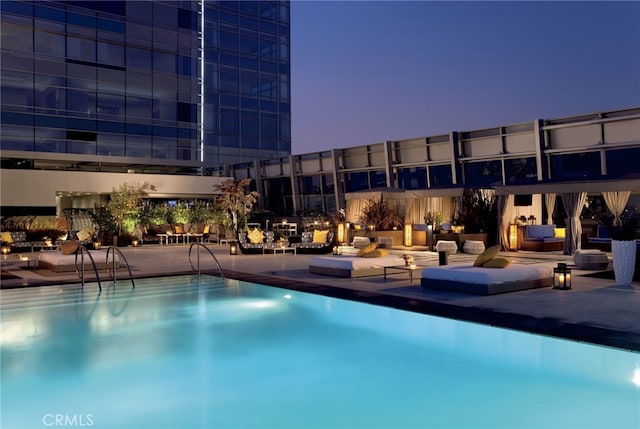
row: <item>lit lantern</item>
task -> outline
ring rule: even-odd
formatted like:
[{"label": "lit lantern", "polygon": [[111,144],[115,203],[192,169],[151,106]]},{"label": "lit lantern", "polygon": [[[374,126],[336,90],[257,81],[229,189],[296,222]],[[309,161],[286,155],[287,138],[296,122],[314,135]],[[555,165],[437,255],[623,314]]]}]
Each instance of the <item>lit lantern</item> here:
[{"label": "lit lantern", "polygon": [[0,248],[0,250],[1,254],[6,255],[10,253],[11,251],[11,247],[8,245],[3,244]]},{"label": "lit lantern", "polygon": [[511,223],[509,226],[509,246],[510,250],[514,250],[512,251],[518,250],[518,225],[515,223]]},{"label": "lit lantern", "polygon": [[557,267],[553,269],[553,289],[559,289],[566,290],[571,289],[571,269],[567,267],[567,263],[558,263]]},{"label": "lit lantern", "polygon": [[412,224],[407,222],[404,226],[404,245],[408,247],[412,247]]},{"label": "lit lantern", "polygon": [[237,245],[235,242],[233,242],[230,244],[229,253],[231,255],[237,255],[238,250]]},{"label": "lit lantern", "polygon": [[341,244],[345,242],[345,224],[343,223],[339,223],[337,226],[337,242]]},{"label": "lit lantern", "polygon": [[133,240],[132,241],[132,246],[134,247],[138,247],[140,243],[139,240],[135,239]]},{"label": "lit lantern", "polygon": [[97,241],[93,243],[93,248],[97,250],[100,249],[101,249],[102,245],[103,244],[99,241]]}]

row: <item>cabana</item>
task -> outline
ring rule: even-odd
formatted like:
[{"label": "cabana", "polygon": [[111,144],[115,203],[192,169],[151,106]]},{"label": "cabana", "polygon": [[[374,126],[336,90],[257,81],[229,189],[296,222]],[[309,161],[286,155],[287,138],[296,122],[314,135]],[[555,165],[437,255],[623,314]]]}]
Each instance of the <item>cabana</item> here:
[{"label": "cabana", "polygon": [[[603,195],[608,208],[617,219],[623,211],[632,193],[640,193],[640,179],[630,179],[622,181],[607,181],[542,183],[538,184],[505,186],[495,188],[498,199],[499,237],[500,242],[505,250],[513,250],[511,235],[509,230],[517,211],[514,203],[515,195],[532,195],[532,204],[526,214],[530,213],[548,224],[554,224],[551,218],[557,197],[560,198],[567,214],[567,222],[563,250],[565,254],[574,254],[581,246],[582,224],[580,216],[587,201],[587,195],[598,193]],[[542,209],[543,203],[547,213],[547,219],[542,220]]]}]

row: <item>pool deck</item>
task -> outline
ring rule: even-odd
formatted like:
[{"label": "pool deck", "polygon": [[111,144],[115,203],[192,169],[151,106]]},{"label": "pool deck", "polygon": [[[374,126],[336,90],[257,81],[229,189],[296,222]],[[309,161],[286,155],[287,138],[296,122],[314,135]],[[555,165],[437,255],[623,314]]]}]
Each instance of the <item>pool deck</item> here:
[{"label": "pool deck", "polygon": [[[226,277],[365,302],[429,314],[598,344],[640,352],[640,282],[625,287],[616,285],[614,280],[584,276],[594,271],[573,270],[573,289],[566,291],[544,288],[487,296],[478,296],[446,291],[425,289],[420,286],[419,271],[415,273],[411,284],[407,272],[390,275],[385,281],[382,275],[353,279],[333,277],[309,273],[308,265],[312,255],[274,254],[260,255],[229,255],[229,247],[210,244],[209,248],[218,258]],[[188,245],[144,245],[140,247],[119,248],[127,260],[136,278],[192,273],[188,255]],[[34,270],[20,264],[3,265],[3,272],[16,277],[11,279],[3,276],[1,300],[11,299],[12,288],[47,286],[77,287],[79,281],[75,273],[54,274],[40,269]],[[559,262],[573,263],[572,258],[556,252],[522,252],[501,253],[519,264],[540,264],[553,267]],[[437,253],[418,251],[414,248],[417,265],[432,266],[438,265]],[[201,255],[202,272],[218,272],[217,268],[209,255],[204,251]],[[471,255],[459,254],[448,257],[450,264],[471,263],[475,257]],[[127,278],[126,270],[119,270],[119,278]],[[404,249],[393,249],[399,253]]]}]

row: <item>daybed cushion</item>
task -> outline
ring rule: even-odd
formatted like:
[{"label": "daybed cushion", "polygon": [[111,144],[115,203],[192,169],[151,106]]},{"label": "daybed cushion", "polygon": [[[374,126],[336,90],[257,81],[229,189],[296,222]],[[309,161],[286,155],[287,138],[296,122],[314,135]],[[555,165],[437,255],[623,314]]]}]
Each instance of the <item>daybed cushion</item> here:
[{"label": "daybed cushion", "polygon": [[359,250],[359,252],[355,255],[358,257],[362,257],[369,253],[374,251],[377,247],[377,244],[375,243],[371,243],[367,245]]},{"label": "daybed cushion", "polygon": [[497,256],[500,250],[500,245],[496,245],[488,248],[480,254],[478,256],[475,260],[473,266],[480,267]]},{"label": "daybed cushion", "polygon": [[509,265],[511,261],[509,259],[501,257],[495,257],[482,265],[483,268],[505,268]]},{"label": "daybed cushion", "polygon": [[422,287],[482,295],[488,295],[549,286],[552,284],[552,268],[536,265],[510,265],[503,269],[493,269],[468,265],[445,265],[436,267],[428,267],[423,270],[421,282]]},{"label": "daybed cushion", "polygon": [[555,225],[528,225],[526,228],[526,238],[551,238],[555,237]]},{"label": "daybed cushion", "polygon": [[[45,268],[55,272],[64,272],[75,271],[76,254],[65,255],[60,252],[51,251],[47,251],[38,253],[38,266],[41,268]],[[106,269],[106,251],[95,251],[89,251],[94,260],[98,269]],[[90,257],[84,254],[84,264],[85,270],[92,270],[93,268]],[[119,267],[119,259],[118,254],[114,255],[116,262],[116,267]],[[81,256],[78,254],[78,264],[80,265]],[[111,257],[109,261],[113,261]]]},{"label": "daybed cushion", "polygon": [[319,256],[311,258],[309,265],[309,271],[312,273],[336,276],[339,277],[359,277],[383,274],[384,266],[396,266],[402,263],[396,255],[388,255],[374,258],[368,258],[353,256]]},{"label": "daybed cushion", "polygon": [[387,249],[376,249],[371,252],[365,254],[363,257],[368,258],[374,258],[381,257],[389,255],[389,253]]}]

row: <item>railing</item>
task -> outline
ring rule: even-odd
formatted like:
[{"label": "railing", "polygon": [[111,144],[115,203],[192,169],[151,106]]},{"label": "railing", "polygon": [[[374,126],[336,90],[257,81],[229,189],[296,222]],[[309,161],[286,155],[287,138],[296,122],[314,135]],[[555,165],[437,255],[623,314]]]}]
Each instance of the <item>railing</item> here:
[{"label": "railing", "polygon": [[[98,271],[95,261],[88,249],[85,245],[78,245],[78,246],[75,252],[75,269],[76,273],[81,280],[81,285],[83,289],[84,285],[85,277],[85,272],[84,257],[85,253],[89,256],[95,273],[99,288],[100,292],[102,292],[102,288]],[[78,261],[80,255],[80,269],[78,266]]]},{"label": "railing", "polygon": [[[195,242],[190,245],[188,256],[191,267],[195,272],[196,270],[199,276],[200,274],[200,248],[204,248],[213,258],[218,268],[220,275],[220,277],[224,279],[224,276],[222,268],[214,253],[206,246],[203,243]],[[195,268],[192,259],[192,251],[194,247],[198,247],[197,258]]]},{"label": "railing", "polygon": [[[116,247],[111,246],[107,249],[106,258],[106,263],[107,269],[114,283],[117,281],[116,277],[116,272],[117,268],[116,263],[116,253],[126,266],[129,274],[129,278],[132,284],[132,288],[135,288],[135,284],[129,263],[123,253]],[[109,257],[112,253],[112,260],[110,264]]]}]

